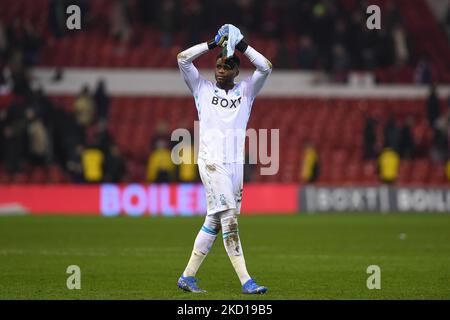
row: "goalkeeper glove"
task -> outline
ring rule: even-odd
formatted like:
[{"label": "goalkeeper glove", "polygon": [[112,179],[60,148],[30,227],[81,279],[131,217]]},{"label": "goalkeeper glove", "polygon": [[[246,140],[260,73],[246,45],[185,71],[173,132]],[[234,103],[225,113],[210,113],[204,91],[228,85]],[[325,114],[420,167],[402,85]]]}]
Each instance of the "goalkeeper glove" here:
[{"label": "goalkeeper glove", "polygon": [[216,45],[224,47],[227,45],[228,35],[229,28],[227,23],[219,29],[214,39]]}]

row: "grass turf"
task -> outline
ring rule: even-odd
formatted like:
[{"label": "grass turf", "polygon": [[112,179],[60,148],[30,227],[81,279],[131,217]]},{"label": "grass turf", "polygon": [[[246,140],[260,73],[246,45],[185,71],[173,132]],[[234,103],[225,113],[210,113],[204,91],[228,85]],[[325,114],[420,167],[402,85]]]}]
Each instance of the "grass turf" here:
[{"label": "grass turf", "polygon": [[[140,218],[120,217],[5,216],[0,218],[0,299],[247,299],[450,299],[450,215],[427,214],[417,215],[393,214],[389,215],[371,214],[309,215],[300,214],[293,216],[241,216],[239,222],[244,252],[250,274],[260,283],[269,287],[269,293],[263,296],[249,296],[240,294],[240,285],[219,238],[197,274],[200,286],[209,292],[202,295],[185,294],[176,287],[176,281],[188,261],[195,237],[203,221],[203,217],[144,217]],[[69,265],[78,265],[81,269],[81,290],[68,290],[66,286],[66,270]],[[381,269],[381,290],[368,290],[366,286],[367,275],[366,270],[369,265],[378,265]]]}]

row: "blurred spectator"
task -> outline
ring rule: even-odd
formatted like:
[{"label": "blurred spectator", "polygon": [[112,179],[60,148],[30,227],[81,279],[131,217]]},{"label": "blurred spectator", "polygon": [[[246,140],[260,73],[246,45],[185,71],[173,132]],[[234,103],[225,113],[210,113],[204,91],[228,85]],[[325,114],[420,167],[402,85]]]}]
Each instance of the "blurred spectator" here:
[{"label": "blurred spectator", "polygon": [[308,36],[304,36],[300,38],[300,47],[298,53],[298,60],[299,68],[302,70],[310,70],[315,69],[316,65],[316,61],[317,53],[313,43],[311,37]]},{"label": "blurred spectator", "polygon": [[99,121],[93,129],[94,129],[92,140],[88,141],[90,144],[100,149],[103,153],[107,154],[109,152],[110,148],[113,144],[113,140],[108,131],[106,121]]},{"label": "blurred spectator", "polygon": [[83,145],[79,144],[77,144],[71,151],[70,155],[68,156],[68,160],[65,166],[68,172],[70,177],[70,181],[74,183],[80,183],[84,182],[83,166],[82,159],[82,155],[84,151],[84,149]]},{"label": "blurred spectator", "polygon": [[10,84],[8,84],[3,73],[2,73],[0,69],[0,110],[2,109],[6,109],[12,102],[14,98],[13,94],[11,90]]},{"label": "blurred spectator", "polygon": [[83,167],[84,179],[87,182],[101,182],[104,174],[103,170],[104,162],[104,153],[99,148],[93,147],[88,147],[83,150],[81,156],[82,163]]},{"label": "blurred spectator", "polygon": [[446,112],[437,118],[435,122],[434,128],[434,132],[432,146],[432,159],[436,161],[446,161],[449,155],[449,131],[450,111],[446,111]]},{"label": "blurred spectator", "polygon": [[398,66],[402,66],[408,63],[410,54],[409,43],[406,32],[402,24],[398,23],[398,24],[394,26],[393,32],[393,36],[395,52],[395,64]]},{"label": "blurred spectator", "polygon": [[28,146],[29,150],[28,155],[30,163],[34,165],[48,165],[50,158],[50,150],[48,134],[46,129],[41,119],[37,117],[35,111],[30,108],[26,110],[26,117],[28,122],[27,126],[28,140]]},{"label": "blurred spectator", "polygon": [[396,125],[395,118],[391,115],[390,115],[383,129],[384,139],[383,147],[386,148],[391,148],[397,151],[398,151],[399,130]]},{"label": "blurred spectator", "polygon": [[24,32],[23,39],[22,48],[24,55],[24,63],[28,66],[35,65],[38,61],[38,54],[40,49],[44,42],[42,35],[38,32],[35,26],[31,24],[28,20],[24,22]]},{"label": "blurred spectator", "polygon": [[9,45],[8,41],[7,32],[3,23],[2,19],[0,17],[0,63],[2,60],[6,60]]},{"label": "blurred spectator", "polygon": [[77,97],[74,103],[75,112],[78,125],[82,127],[86,127],[92,123],[94,116],[95,110],[94,105],[94,101],[90,94],[89,89],[86,84],[82,89],[80,93]]},{"label": "blurred spectator", "polygon": [[48,6],[48,23],[53,36],[56,38],[60,38],[64,35],[66,28],[66,11],[65,13],[66,8],[64,0],[50,0]]},{"label": "blurred spectator", "polygon": [[120,151],[117,145],[111,145],[106,157],[104,164],[104,181],[114,183],[122,182],[126,171],[125,163],[120,153]]},{"label": "blurred spectator", "polygon": [[394,149],[390,148],[384,148],[381,153],[378,160],[378,168],[379,178],[381,182],[386,183],[394,183],[397,178],[398,174],[398,170],[400,162],[400,158],[398,154]]},{"label": "blurred spectator", "polygon": [[11,105],[6,109],[4,109],[2,113],[3,123],[3,148],[2,153],[4,153],[3,158],[5,165],[6,171],[11,174],[17,173],[22,171],[26,155],[27,135],[27,121],[25,117],[25,107],[21,102],[15,99]]},{"label": "blurred spectator", "polygon": [[377,157],[376,146],[377,141],[376,128],[376,120],[371,117],[367,117],[365,126],[364,131],[363,143],[364,149],[364,159],[369,160],[374,159]]},{"label": "blurred spectator", "polygon": [[447,161],[445,165],[445,174],[447,178],[448,182],[450,182],[450,159],[448,160]]},{"label": "blurred spectator", "polygon": [[66,111],[63,108],[59,107],[55,108],[54,115],[52,139],[53,143],[54,160],[58,163],[63,166],[74,157],[73,150],[75,150],[77,145],[84,145],[85,141],[85,135],[83,130],[78,125],[74,114]]},{"label": "blurred spectator", "polygon": [[104,80],[100,80],[97,85],[96,91],[95,91],[94,95],[94,99],[96,108],[96,112],[97,116],[100,121],[106,121],[108,118],[110,99],[106,91],[105,81]]},{"label": "blurred spectator", "polygon": [[432,84],[434,80],[434,71],[431,63],[427,57],[423,56],[422,56],[417,65],[415,69],[414,76],[415,83],[420,84]]},{"label": "blurred spectator", "polygon": [[30,85],[30,76],[29,71],[24,63],[23,52],[17,49],[15,49],[10,52],[8,63],[4,69],[6,81],[12,84],[12,90],[14,94],[19,95],[25,97],[31,95],[32,91]]},{"label": "blurred spectator", "polygon": [[318,177],[320,168],[319,163],[319,157],[317,151],[313,142],[307,139],[304,144],[303,157],[301,163],[301,168],[300,177],[302,182],[308,183],[315,182]]},{"label": "blurred spectator", "polygon": [[437,93],[435,84],[431,84],[429,90],[429,94],[427,100],[426,106],[427,110],[427,117],[430,128],[434,128],[436,119],[439,117],[440,113],[440,102]]},{"label": "blurred spectator", "polygon": [[450,92],[447,99],[447,109],[450,110]]},{"label": "blurred spectator", "polygon": [[130,20],[131,22],[129,3],[124,0],[114,0],[111,7],[110,16],[110,32],[114,39],[118,41],[123,43],[128,41],[131,35],[131,29]]},{"label": "blurred spectator", "polygon": [[350,67],[350,61],[347,53],[345,48],[342,45],[338,44],[333,47],[332,62],[332,70],[331,70],[333,81],[338,82],[345,82],[347,77],[348,72]]},{"label": "blurred spectator", "polygon": [[147,172],[146,177],[149,182],[163,183],[172,182],[175,180],[176,170],[175,166],[171,158],[171,152],[168,148],[168,144],[162,140],[159,140],[156,144],[156,148],[151,154],[148,159],[147,168]]},{"label": "blurred spectator", "polygon": [[400,130],[399,139],[399,153],[401,158],[406,159],[410,159],[412,158],[414,154],[415,146],[414,140],[412,132],[414,122],[413,117],[409,116]]}]

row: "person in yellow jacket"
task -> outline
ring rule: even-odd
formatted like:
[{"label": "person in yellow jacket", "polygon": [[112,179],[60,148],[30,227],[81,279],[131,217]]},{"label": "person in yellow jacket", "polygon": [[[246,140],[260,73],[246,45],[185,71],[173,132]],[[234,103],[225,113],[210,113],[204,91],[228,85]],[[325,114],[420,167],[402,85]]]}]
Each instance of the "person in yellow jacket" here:
[{"label": "person in yellow jacket", "polygon": [[147,181],[159,183],[172,182],[175,180],[175,172],[176,168],[171,158],[171,151],[167,148],[167,144],[162,140],[157,142],[156,148],[151,154],[148,159],[147,168],[147,173],[146,175]]},{"label": "person in yellow jacket", "polygon": [[307,140],[305,143],[302,162],[301,163],[301,170],[300,177],[302,182],[313,182],[317,179],[319,171],[319,157],[316,149],[314,145],[311,141]]},{"label": "person in yellow jacket", "polygon": [[394,183],[397,178],[398,174],[398,170],[400,162],[400,157],[398,153],[394,149],[390,148],[384,148],[380,155],[378,159],[378,167],[379,177],[382,182],[387,183]]},{"label": "person in yellow jacket", "polygon": [[103,172],[104,154],[100,149],[96,148],[87,148],[82,151],[81,157],[85,182],[101,182],[103,178]]},{"label": "person in yellow jacket", "polygon": [[448,160],[447,161],[445,167],[445,173],[448,180],[449,182],[450,180],[450,159]]}]

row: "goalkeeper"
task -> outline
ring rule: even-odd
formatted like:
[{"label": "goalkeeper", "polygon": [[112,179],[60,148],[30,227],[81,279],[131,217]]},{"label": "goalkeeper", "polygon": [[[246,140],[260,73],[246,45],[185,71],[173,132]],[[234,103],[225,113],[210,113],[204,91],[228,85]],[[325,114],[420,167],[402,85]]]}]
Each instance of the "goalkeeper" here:
[{"label": "goalkeeper", "polygon": [[[205,188],[207,204],[207,216],[195,240],[190,260],[178,281],[178,287],[188,292],[206,292],[197,286],[196,274],[201,264],[210,250],[221,229],[225,249],[241,283],[243,293],[252,294],[266,293],[267,288],[259,285],[250,277],[246,267],[238,227],[238,216],[240,212],[243,187],[243,173],[245,138],[245,133],[253,102],[272,70],[272,65],[266,58],[246,43],[239,29],[229,23],[221,27],[213,40],[196,45],[178,54],[177,59],[182,76],[194,97],[200,124],[200,142],[198,158],[199,173]],[[217,47],[223,48],[215,60],[215,84],[203,77],[193,63],[196,58]],[[240,58],[234,53],[235,49],[244,54],[256,68],[253,74],[241,82],[233,82],[239,73]]]}]

